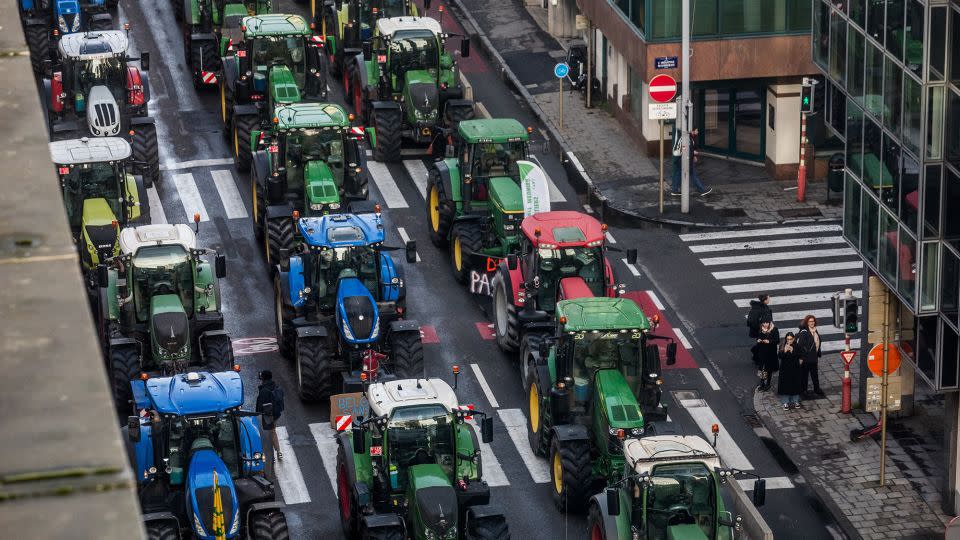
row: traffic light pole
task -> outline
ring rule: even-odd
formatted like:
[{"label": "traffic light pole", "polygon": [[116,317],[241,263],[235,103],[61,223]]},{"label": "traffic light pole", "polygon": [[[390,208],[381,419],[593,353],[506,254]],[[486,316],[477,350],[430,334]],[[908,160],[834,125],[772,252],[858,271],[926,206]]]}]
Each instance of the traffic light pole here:
[{"label": "traffic light pole", "polygon": [[889,290],[884,289],[884,312],[882,330],[883,362],[882,380],[881,387],[881,442],[879,486],[883,487],[885,484],[886,460],[887,420],[888,398],[888,346],[889,316]]},{"label": "traffic light pole", "polygon": [[[850,369],[850,364],[844,358],[844,371],[842,383],[842,403],[840,413],[843,414],[851,414],[851,401],[852,385]],[[850,333],[845,333],[845,351],[851,351],[851,338]]]}]

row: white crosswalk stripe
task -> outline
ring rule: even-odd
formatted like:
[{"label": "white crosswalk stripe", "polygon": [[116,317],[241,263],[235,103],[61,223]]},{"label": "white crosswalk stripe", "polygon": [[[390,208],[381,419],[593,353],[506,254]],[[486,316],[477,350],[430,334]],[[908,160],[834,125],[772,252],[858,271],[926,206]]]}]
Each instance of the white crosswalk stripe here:
[{"label": "white crosswalk stripe", "polygon": [[408,208],[408,205],[400,190],[390,172],[385,164],[371,160],[367,162],[368,170],[382,197],[382,201],[387,208],[395,209]]},{"label": "white crosswalk stripe", "polygon": [[279,451],[283,453],[283,459],[275,462],[274,469],[284,502],[289,505],[303,503],[307,503],[311,501],[299,464],[297,457],[289,440],[286,426],[276,426],[276,432],[279,443]]},{"label": "white crosswalk stripe", "polygon": [[184,210],[186,215],[186,222],[189,223],[193,221],[193,217],[195,213],[199,213],[201,221],[208,221],[209,217],[201,196],[196,184],[193,173],[173,174],[174,183]]},{"label": "white crosswalk stripe", "polygon": [[416,185],[421,196],[425,199],[428,181],[428,172],[423,160],[416,159],[418,160],[403,160],[403,165],[409,175]]},{"label": "white crosswalk stripe", "polygon": [[247,218],[247,213],[246,208],[241,197],[233,175],[231,171],[227,169],[215,170],[210,172],[222,202],[228,219]]},{"label": "white crosswalk stripe", "polygon": [[159,194],[155,185],[147,189],[148,195],[147,195],[149,204],[151,224],[166,224],[168,223]]},{"label": "white crosswalk stripe", "polygon": [[336,478],[336,470],[337,450],[336,431],[326,422],[320,423],[310,423],[310,430],[313,436],[325,470],[334,493],[337,493]]}]

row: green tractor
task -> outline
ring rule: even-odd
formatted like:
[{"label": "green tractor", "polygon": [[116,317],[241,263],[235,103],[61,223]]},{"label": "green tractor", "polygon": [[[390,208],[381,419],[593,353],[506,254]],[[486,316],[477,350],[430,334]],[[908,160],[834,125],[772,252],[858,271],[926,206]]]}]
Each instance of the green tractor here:
[{"label": "green tractor", "polygon": [[214,255],[212,264],[207,257],[212,251],[197,247],[195,231],[185,224],[127,227],[119,233],[120,254],[97,267],[99,330],[108,362],[108,370],[118,410],[124,413],[130,411],[131,380],[146,372],[159,372],[164,375],[186,371],[186,367],[200,365],[210,372],[225,372],[234,364],[231,340],[224,330],[219,280],[225,276],[225,259],[223,255]]},{"label": "green tractor", "polygon": [[141,176],[133,174],[132,149],[127,141],[119,137],[85,138],[50,142],[49,149],[59,177],[68,221],[80,254],[82,266],[88,273],[105,261],[119,254],[119,230],[129,224],[150,224],[148,196]]},{"label": "green tractor", "polygon": [[[444,48],[449,34],[443,33],[439,21],[417,16],[378,19],[371,45],[345,62],[345,94],[352,102],[360,121],[368,122],[374,158],[379,161],[400,161],[402,140],[425,146],[440,146],[450,131],[461,121],[474,117],[473,101],[463,99],[464,91],[460,81],[458,64]],[[469,57],[470,42],[468,38],[462,36],[460,56]]]},{"label": "green tractor", "polygon": [[241,22],[242,40],[235,43],[231,40],[222,60],[222,77],[220,81],[222,118],[233,149],[238,169],[245,172],[249,170],[251,161],[251,132],[271,122],[271,115],[278,106],[308,101],[324,101],[327,91],[325,57],[321,50],[322,42],[312,32],[305,19],[298,15],[268,14],[244,17]]},{"label": "green tractor", "polygon": [[671,338],[652,335],[650,322],[634,301],[623,298],[591,297],[560,301],[557,305],[554,322],[534,324],[529,325],[521,343],[521,371],[528,397],[529,442],[535,454],[548,455],[552,481],[550,487],[556,506],[563,512],[581,510],[598,484],[616,482],[622,474],[624,461],[622,446],[625,439],[668,429],[654,420],[666,421],[667,409],[661,402],[660,349],[650,341],[660,339],[669,340],[666,349],[667,365],[675,364],[676,344]]},{"label": "green tractor", "polygon": [[352,430],[338,433],[337,486],[341,521],[345,535],[350,539],[378,540],[410,538],[416,540],[505,540],[509,538],[508,524],[500,509],[489,504],[490,488],[482,478],[480,445],[473,425],[467,423],[469,415],[481,415],[481,442],[490,443],[493,435],[492,418],[476,411],[462,409],[452,388],[441,379],[403,379],[369,385],[365,392],[370,404],[370,418],[354,420]]},{"label": "green tractor", "polygon": [[368,43],[372,37],[377,19],[407,16],[418,17],[418,6],[411,0],[311,0],[311,12],[315,27],[324,38],[331,74],[338,75],[343,72],[344,58],[351,58],[361,51],[363,44]]},{"label": "green tractor", "polygon": [[274,122],[269,131],[254,131],[252,178],[254,205],[253,221],[256,234],[264,243],[265,255],[268,265],[279,263],[281,249],[293,249],[295,221],[291,217],[296,210],[303,218],[344,211],[350,202],[367,200],[368,193],[368,178],[365,172],[365,154],[361,151],[358,140],[363,138],[362,129],[350,127],[350,115],[339,105],[327,103],[296,103],[278,106],[274,112]]},{"label": "green tractor", "polygon": [[[703,437],[671,435],[629,439],[622,445],[625,459],[623,479],[606,488],[603,494],[592,497],[589,507],[588,533],[591,540],[731,540],[740,534],[735,534],[740,517],[734,519],[725,500],[730,497],[745,497],[742,490],[733,487],[735,474],[744,472],[733,469],[724,469],[714,448]],[[752,502],[757,508],[764,504],[766,491],[765,480],[759,478],[754,481]]]}]

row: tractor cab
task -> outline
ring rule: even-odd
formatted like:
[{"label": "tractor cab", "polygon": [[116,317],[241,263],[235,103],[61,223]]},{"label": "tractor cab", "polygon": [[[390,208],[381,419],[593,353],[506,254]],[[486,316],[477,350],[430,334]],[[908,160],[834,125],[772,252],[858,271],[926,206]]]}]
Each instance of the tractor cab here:
[{"label": "tractor cab", "polygon": [[242,18],[240,27],[244,34],[243,48],[237,51],[240,75],[251,71],[250,81],[245,75],[239,79],[237,93],[246,93],[249,100],[267,102],[267,111],[273,110],[275,105],[299,102],[309,74],[316,72],[318,52],[311,44],[311,30],[304,19],[298,15],[265,14]]}]

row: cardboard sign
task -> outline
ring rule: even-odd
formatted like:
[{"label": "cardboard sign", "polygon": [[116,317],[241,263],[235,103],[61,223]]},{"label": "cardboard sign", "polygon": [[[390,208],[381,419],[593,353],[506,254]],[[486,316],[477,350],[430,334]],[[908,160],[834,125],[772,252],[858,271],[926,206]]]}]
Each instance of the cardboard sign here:
[{"label": "cardboard sign", "polygon": [[524,217],[528,217],[540,212],[550,212],[550,200],[549,183],[545,172],[535,163],[523,160],[517,160],[520,176],[521,190],[524,209]]},{"label": "cardboard sign", "polygon": [[366,419],[369,415],[369,404],[367,400],[360,391],[353,393],[349,393],[333,395],[330,398],[330,419],[331,427],[337,428],[337,418],[347,416],[352,417],[351,421],[362,415]]}]

